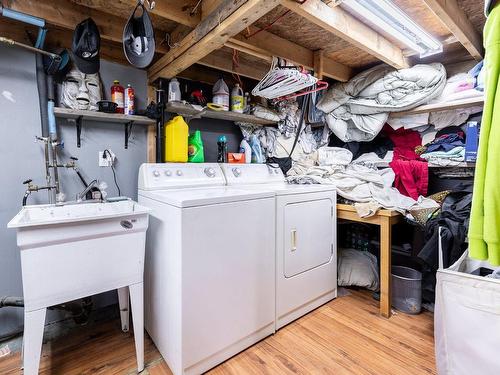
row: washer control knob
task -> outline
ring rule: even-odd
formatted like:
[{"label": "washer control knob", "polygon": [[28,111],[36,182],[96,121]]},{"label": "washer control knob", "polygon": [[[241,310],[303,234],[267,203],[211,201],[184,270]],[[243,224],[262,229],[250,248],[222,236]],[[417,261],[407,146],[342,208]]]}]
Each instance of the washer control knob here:
[{"label": "washer control knob", "polygon": [[182,176],[183,174],[184,173],[180,170],[177,170],[176,172],[177,176]]},{"label": "washer control knob", "polygon": [[232,171],[235,177],[239,177],[241,174],[242,173],[240,168],[233,168]]},{"label": "washer control knob", "polygon": [[166,176],[169,177],[173,174],[172,173],[170,170],[166,170],[165,173]]},{"label": "washer control knob", "polygon": [[215,177],[216,173],[217,172],[213,169],[215,168],[208,167],[204,169],[204,173],[209,177],[211,178]]},{"label": "washer control knob", "polygon": [[160,172],[158,170],[154,170],[153,173],[154,177],[159,177],[160,176]]}]

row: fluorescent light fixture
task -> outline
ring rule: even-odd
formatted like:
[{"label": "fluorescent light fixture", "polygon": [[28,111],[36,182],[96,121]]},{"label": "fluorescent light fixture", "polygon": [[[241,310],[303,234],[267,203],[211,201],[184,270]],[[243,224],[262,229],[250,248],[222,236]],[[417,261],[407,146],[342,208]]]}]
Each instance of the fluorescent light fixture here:
[{"label": "fluorescent light fixture", "polygon": [[390,0],[343,0],[342,5],[350,11],[363,17],[407,46],[411,49],[419,53],[421,58],[427,56],[442,52],[443,48],[441,43],[428,33]]}]

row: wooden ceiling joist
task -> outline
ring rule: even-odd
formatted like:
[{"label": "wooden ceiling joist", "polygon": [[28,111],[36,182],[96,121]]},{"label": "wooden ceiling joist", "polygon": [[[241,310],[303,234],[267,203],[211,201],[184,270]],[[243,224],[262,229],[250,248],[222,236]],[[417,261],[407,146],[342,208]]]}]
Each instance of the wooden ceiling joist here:
[{"label": "wooden ceiling joist", "polygon": [[150,81],[153,81],[160,77],[170,78],[192,65],[213,51],[222,47],[232,36],[236,35],[279,4],[279,0],[224,0],[213,12],[199,23],[193,31],[180,42],[178,47],[170,51],[151,67],[148,73]]},{"label": "wooden ceiling joist", "polygon": [[319,0],[309,0],[302,4],[292,0],[281,0],[282,5],[324,29],[338,36],[382,61],[398,69],[404,68],[408,67],[408,61],[404,55],[402,50],[378,33],[349,14],[338,6],[331,7]]},{"label": "wooden ceiling joist", "polygon": [[[102,39],[120,43],[122,36],[122,26],[125,20],[112,14],[115,9],[103,0],[50,0],[42,2],[34,2],[23,0],[12,0],[12,8],[29,13],[39,14],[46,19],[48,23],[63,28],[73,30],[75,25],[86,17],[91,16],[99,26]],[[273,55],[281,57],[310,69],[313,69],[313,52],[297,44],[265,31],[263,31],[248,39],[242,34],[229,39],[226,45],[239,51],[270,61]],[[170,34],[170,44],[177,47],[180,41],[189,34],[194,23],[200,20],[199,11],[189,16],[192,6],[187,7],[184,1],[176,1],[172,2],[158,2],[153,11],[158,17],[179,21],[179,25]],[[324,76],[341,81],[347,81],[352,75],[352,69],[347,66],[338,63],[325,56]],[[165,43],[160,43],[164,36],[162,32],[157,30],[157,52],[164,54],[170,50]],[[213,0],[208,3],[203,2],[204,9],[211,9],[220,4],[221,0]],[[130,7],[136,4],[134,0],[118,0],[119,4]],[[210,58],[211,64],[207,65],[216,68],[212,62],[221,62],[220,58]],[[251,25],[248,30],[252,33],[258,29]],[[223,71],[227,71],[227,64],[222,64]],[[59,14],[55,13],[51,9],[59,9]],[[263,78],[253,76],[251,78],[258,79]],[[199,64],[206,65],[201,60]]]},{"label": "wooden ceiling joist", "polygon": [[[252,25],[248,30],[250,34],[254,34],[251,38],[247,38],[242,33],[230,39],[225,45],[236,50],[270,61],[274,55],[283,58],[289,61],[303,66],[307,69],[314,69],[314,52],[297,44],[266,31],[261,31],[254,35],[258,29]],[[352,69],[345,65],[336,62],[325,56],[326,64],[323,72],[324,76],[345,82],[352,76]]]},{"label": "wooden ceiling joist", "polygon": [[[160,0],[155,2],[155,7],[150,12],[164,18],[186,26],[194,27],[201,21],[200,12],[192,12],[193,9],[197,2],[197,0]],[[118,8],[128,8],[133,9],[137,4],[137,0],[70,0],[76,3],[94,9],[101,9],[105,12],[112,12]]]},{"label": "wooden ceiling joist", "polygon": [[204,57],[196,63],[198,64],[230,73],[236,73],[241,76],[251,78],[255,80],[260,80],[268,71],[265,67],[248,64],[240,61],[237,68],[234,67],[232,61],[231,56],[221,50],[217,50]]},{"label": "wooden ceiling joist", "polygon": [[459,6],[456,0],[424,0],[427,5],[436,15],[467,50],[471,54],[474,59],[479,60],[483,59],[484,51],[482,43],[482,38],[464,12]]},{"label": "wooden ceiling joist", "polygon": [[[37,1],[15,0],[9,0],[9,8],[45,19],[48,24],[72,31],[78,23],[89,17],[95,21],[99,28],[101,38],[107,41],[122,43],[123,33],[123,28],[126,21],[119,17],[90,8],[76,4],[66,0],[51,0]],[[157,52],[165,53],[169,50],[165,46],[160,44],[157,38]]]}]

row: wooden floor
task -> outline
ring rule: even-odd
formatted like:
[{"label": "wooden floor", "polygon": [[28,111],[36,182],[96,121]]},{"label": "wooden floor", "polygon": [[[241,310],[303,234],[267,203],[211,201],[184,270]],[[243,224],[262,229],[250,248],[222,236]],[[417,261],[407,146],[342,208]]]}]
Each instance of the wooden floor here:
[{"label": "wooden floor", "polygon": [[[353,294],[335,300],[321,307],[304,317],[290,324],[276,333],[210,371],[210,375],[235,374],[326,374],[386,375],[435,374],[433,340],[433,320],[430,312],[414,316],[398,313],[388,320],[378,315],[378,304],[367,291],[349,291]],[[99,324],[91,328],[84,328],[65,338],[44,345],[40,370],[40,374],[48,375],[95,374],[132,374],[136,372],[134,341],[132,335],[120,332],[119,320]],[[148,337],[145,350],[146,368],[142,374],[163,375],[172,374]],[[21,374],[19,353],[0,358],[0,375]]]}]

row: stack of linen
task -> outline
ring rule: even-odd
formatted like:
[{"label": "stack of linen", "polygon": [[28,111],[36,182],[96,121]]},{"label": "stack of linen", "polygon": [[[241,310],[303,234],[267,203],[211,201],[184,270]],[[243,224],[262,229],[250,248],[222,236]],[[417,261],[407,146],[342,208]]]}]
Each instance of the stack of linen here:
[{"label": "stack of linen", "polygon": [[465,136],[463,131],[457,127],[449,127],[447,131],[440,134],[431,142],[424,146],[420,150],[421,154],[420,157],[428,161],[430,166],[457,166],[464,162],[465,158]]}]

